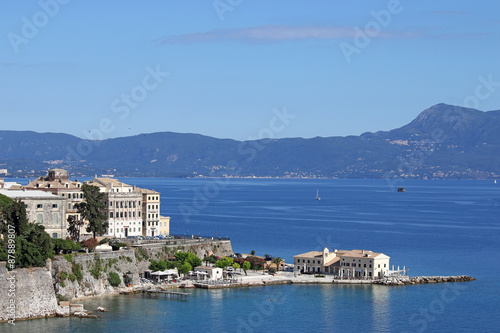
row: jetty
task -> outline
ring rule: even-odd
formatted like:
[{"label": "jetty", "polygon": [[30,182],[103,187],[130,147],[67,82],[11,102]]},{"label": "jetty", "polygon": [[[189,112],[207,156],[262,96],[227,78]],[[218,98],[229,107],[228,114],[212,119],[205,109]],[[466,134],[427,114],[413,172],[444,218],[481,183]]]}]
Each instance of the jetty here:
[{"label": "jetty", "polygon": [[167,298],[175,299],[186,300],[188,295],[191,295],[188,293],[174,292],[162,290],[154,289],[146,289],[148,290],[143,290],[143,294],[144,293],[152,295],[162,294]]}]

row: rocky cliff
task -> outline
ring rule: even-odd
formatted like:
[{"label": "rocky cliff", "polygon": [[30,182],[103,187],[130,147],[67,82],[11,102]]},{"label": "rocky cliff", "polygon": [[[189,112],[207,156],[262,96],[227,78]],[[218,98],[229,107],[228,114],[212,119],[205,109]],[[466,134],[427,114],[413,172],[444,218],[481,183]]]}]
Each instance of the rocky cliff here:
[{"label": "rocky cliff", "polygon": [[[54,316],[62,311],[57,302],[76,298],[98,296],[116,293],[126,287],[125,276],[130,277],[129,285],[140,285],[140,274],[148,269],[151,259],[157,260],[172,257],[178,251],[186,251],[195,253],[201,258],[213,254],[220,256],[226,256],[232,253],[231,241],[215,241],[201,242],[194,241],[187,244],[175,245],[146,245],[129,250],[123,250],[111,252],[56,256],[53,261],[48,260],[46,267],[40,268],[18,269],[8,272],[5,262],[0,262],[0,322],[7,322],[14,318],[15,320]],[[111,279],[115,272],[115,286],[112,286]]]}]

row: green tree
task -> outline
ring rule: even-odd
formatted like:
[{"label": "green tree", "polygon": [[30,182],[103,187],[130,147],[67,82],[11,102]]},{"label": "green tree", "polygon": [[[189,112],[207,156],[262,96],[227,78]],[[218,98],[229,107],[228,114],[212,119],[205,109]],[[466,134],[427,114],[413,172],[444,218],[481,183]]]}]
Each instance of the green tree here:
[{"label": "green tree", "polygon": [[233,263],[233,258],[223,257],[215,263],[216,267],[223,268],[223,269],[227,267],[232,265]]},{"label": "green tree", "polygon": [[26,213],[25,204],[20,201],[12,201],[11,203],[3,207],[3,211],[2,218],[5,224],[8,225],[14,226],[16,237],[24,234],[28,231],[29,224]]},{"label": "green tree", "polygon": [[251,263],[247,261],[245,261],[242,266],[243,269],[245,273],[245,275],[247,275],[247,271],[251,268]]},{"label": "green tree", "polygon": [[178,268],[178,272],[181,274],[186,274],[190,271],[192,270],[192,266],[187,262],[186,262],[179,267]]},{"label": "green tree", "polygon": [[16,259],[16,268],[37,267],[44,267],[46,258],[53,258],[54,254],[53,247],[50,236],[45,232],[45,228],[41,225],[37,224],[29,224],[28,229],[24,234],[16,237],[16,249],[15,253]]},{"label": "green tree", "polygon": [[75,206],[83,219],[88,221],[88,225],[86,229],[87,232],[92,232],[94,238],[98,235],[103,235],[108,227],[107,215],[105,213],[104,193],[100,192],[98,187],[86,184],[85,183],[82,187],[84,202],[75,204]]},{"label": "green tree", "polygon": [[67,220],[68,226],[68,232],[70,235],[71,239],[77,242],[79,242],[80,236],[81,227],[82,227],[84,223],[83,221],[78,219],[75,215],[69,215]]},{"label": "green tree", "polygon": [[232,266],[235,271],[240,268],[240,264],[236,263],[235,264],[234,262]]},{"label": "green tree", "polygon": [[167,267],[168,267],[166,262],[162,260],[150,260],[150,262],[149,269],[152,271],[163,271],[167,269]]},{"label": "green tree", "polygon": [[180,264],[188,263],[192,266],[190,267],[196,267],[201,265],[202,263],[201,259],[198,258],[194,253],[186,252],[178,252],[174,255],[176,259]]},{"label": "green tree", "polygon": [[255,250],[252,250],[251,253],[252,256],[255,256]]}]

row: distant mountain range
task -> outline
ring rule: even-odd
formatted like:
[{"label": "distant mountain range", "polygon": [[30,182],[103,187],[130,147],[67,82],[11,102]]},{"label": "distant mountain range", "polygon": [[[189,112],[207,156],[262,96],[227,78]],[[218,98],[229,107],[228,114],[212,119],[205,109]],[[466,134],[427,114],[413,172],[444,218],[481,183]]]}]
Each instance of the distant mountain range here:
[{"label": "distant mountain range", "polygon": [[318,137],[309,139],[297,138],[248,141],[221,139],[195,134],[183,134],[168,132],[154,133],[96,141],[90,141],[66,134],[42,133],[27,131],[0,131],[0,169],[8,169],[11,176],[33,176],[43,174],[50,168],[65,168],[74,176],[88,176],[96,174],[111,174],[118,176],[181,177],[268,177],[355,178],[480,179],[500,177],[500,111],[483,112],[473,109],[443,104],[437,104],[425,110],[409,124],[397,129],[344,137]]}]

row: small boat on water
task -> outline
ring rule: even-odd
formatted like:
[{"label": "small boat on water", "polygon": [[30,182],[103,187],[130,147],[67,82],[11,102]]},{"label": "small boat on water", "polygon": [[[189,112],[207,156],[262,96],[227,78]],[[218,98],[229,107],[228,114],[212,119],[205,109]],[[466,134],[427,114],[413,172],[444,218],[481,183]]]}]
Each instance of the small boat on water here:
[{"label": "small boat on water", "polygon": [[397,190],[397,192],[405,192],[406,191],[404,187],[399,187]]},{"label": "small boat on water", "polygon": [[322,200],[321,199],[319,196],[319,188],[317,191],[316,198],[314,199],[318,200]]}]

